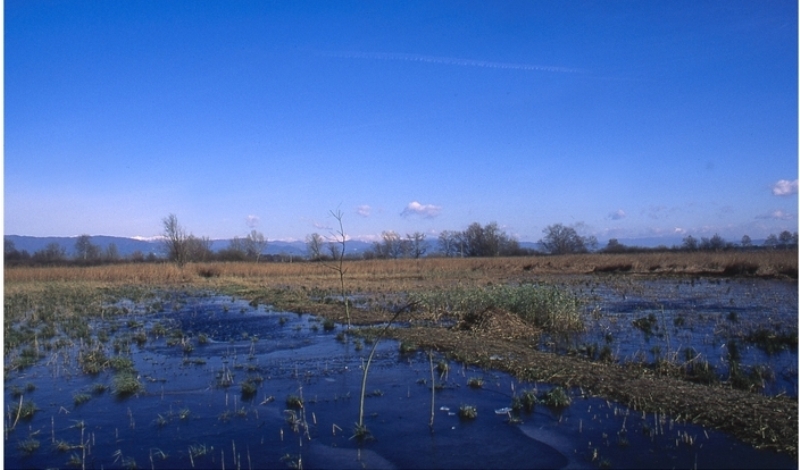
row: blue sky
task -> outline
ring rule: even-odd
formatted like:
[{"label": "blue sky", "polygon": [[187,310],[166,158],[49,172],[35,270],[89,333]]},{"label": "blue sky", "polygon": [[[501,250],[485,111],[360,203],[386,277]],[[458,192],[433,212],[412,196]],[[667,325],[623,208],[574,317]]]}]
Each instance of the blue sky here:
[{"label": "blue sky", "polygon": [[6,234],[42,236],[106,235],[151,237],[162,232],[161,220],[172,212],[190,233],[215,239],[246,235],[254,227],[270,239],[302,239],[313,231],[327,236],[334,224],[330,210],[341,210],[347,236],[368,239],[386,230],[435,236],[442,230],[464,230],[471,222],[496,223],[521,241],[539,241],[546,226],[562,222],[598,239],[721,235],[732,241],[798,229],[798,14],[796,1],[597,1],[373,2],[63,1],[5,0],[4,224]]}]

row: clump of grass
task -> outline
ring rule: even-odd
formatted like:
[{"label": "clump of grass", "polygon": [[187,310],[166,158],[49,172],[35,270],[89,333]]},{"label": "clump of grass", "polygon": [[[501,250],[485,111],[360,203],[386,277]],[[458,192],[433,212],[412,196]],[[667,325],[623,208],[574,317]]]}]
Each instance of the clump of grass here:
[{"label": "clump of grass", "polygon": [[413,299],[436,318],[444,314],[454,316],[466,324],[471,324],[477,321],[483,313],[492,309],[501,309],[517,315],[528,324],[547,331],[556,332],[576,331],[583,328],[583,317],[581,301],[575,296],[565,290],[538,285],[527,284],[515,286],[505,285],[465,288],[460,287],[432,293],[418,295]]},{"label": "clump of grass", "polygon": [[765,328],[759,328],[747,335],[743,341],[753,344],[767,354],[772,355],[785,350],[797,350],[798,344],[798,335],[797,331],[787,333],[771,331]]},{"label": "clump of grass", "polygon": [[73,403],[77,406],[81,405],[87,402],[91,399],[91,395],[87,393],[83,392],[80,392],[73,394]]},{"label": "clump of grass", "polygon": [[634,327],[640,330],[644,333],[647,338],[653,335],[658,327],[658,322],[655,314],[651,313],[646,317],[642,317],[634,319],[632,323]]},{"label": "clump of grass", "polygon": [[19,450],[26,454],[31,454],[38,450],[40,446],[40,441],[32,438],[28,438],[19,442],[18,445]]},{"label": "clump of grass", "polygon": [[287,408],[292,409],[296,409],[298,410],[303,408],[303,402],[302,398],[296,395],[289,395],[286,400],[286,404]]},{"label": "clump of grass", "polygon": [[440,375],[440,378],[445,377],[448,375],[450,368],[449,362],[446,360],[442,359],[437,363],[436,368]]},{"label": "clump of grass", "polygon": [[354,432],[352,438],[355,438],[360,441],[366,440],[371,438],[372,436],[366,425],[362,423],[354,423]]},{"label": "clump of grass", "polygon": [[417,346],[415,343],[408,341],[401,341],[399,348],[400,353],[403,354],[409,354],[414,352],[417,350]]},{"label": "clump of grass", "polygon": [[127,370],[118,373],[114,376],[113,383],[113,393],[118,397],[123,398],[143,392],[146,389],[134,371]]},{"label": "clump of grass", "polygon": [[518,412],[520,411],[524,411],[527,413],[531,413],[534,409],[537,402],[538,401],[535,392],[532,390],[523,390],[520,394],[514,397],[512,401],[512,409]]},{"label": "clump of grass", "polygon": [[334,321],[329,319],[325,319],[323,322],[323,330],[326,331],[333,331],[335,328],[335,323]]},{"label": "clump of grass", "polygon": [[563,387],[557,386],[544,394],[540,401],[548,407],[559,409],[568,407],[571,403],[571,398]]},{"label": "clump of grass", "polygon": [[243,399],[250,399],[255,396],[258,390],[258,384],[256,381],[249,379],[246,380],[241,383],[241,394]]},{"label": "clump of grass", "polygon": [[27,420],[32,419],[35,413],[39,410],[33,401],[26,401],[21,397],[19,402],[15,403],[11,406],[10,413],[14,418],[15,422],[19,420]]},{"label": "clump of grass", "polygon": [[130,372],[134,370],[134,366],[133,361],[129,357],[119,356],[114,356],[108,359],[108,365],[116,371],[121,372]]},{"label": "clump of grass", "polygon": [[467,381],[467,385],[472,388],[482,388],[484,384],[484,382],[483,378],[477,377],[470,377]]},{"label": "clump of grass", "polygon": [[475,406],[471,405],[462,404],[459,409],[459,414],[458,412],[460,418],[466,420],[471,420],[477,418],[477,409]]}]

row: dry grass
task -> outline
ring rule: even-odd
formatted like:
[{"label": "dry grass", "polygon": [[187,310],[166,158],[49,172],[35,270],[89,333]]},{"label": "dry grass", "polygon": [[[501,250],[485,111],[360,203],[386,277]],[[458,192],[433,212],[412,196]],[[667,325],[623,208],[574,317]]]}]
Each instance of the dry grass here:
[{"label": "dry grass", "polygon": [[[517,280],[545,274],[582,274],[600,272],[667,275],[731,275],[742,274],[769,277],[776,276],[797,277],[798,255],[797,250],[785,251],[697,253],[669,252],[628,254],[604,254],[600,253],[552,256],[482,258],[435,258],[415,260],[372,260],[344,261],[347,282],[358,290],[362,287],[373,292],[386,290],[387,282],[391,282],[390,290],[421,285],[450,285],[454,283],[481,284],[506,280]],[[217,263],[190,263],[182,268],[170,263],[124,264],[82,267],[14,267],[5,269],[5,288],[18,284],[66,281],[111,285],[137,285],[142,286],[189,285],[198,287],[231,283],[256,284],[268,287],[314,283],[323,288],[334,287],[338,279],[333,269],[323,263],[300,262],[284,263],[221,262]]]}]

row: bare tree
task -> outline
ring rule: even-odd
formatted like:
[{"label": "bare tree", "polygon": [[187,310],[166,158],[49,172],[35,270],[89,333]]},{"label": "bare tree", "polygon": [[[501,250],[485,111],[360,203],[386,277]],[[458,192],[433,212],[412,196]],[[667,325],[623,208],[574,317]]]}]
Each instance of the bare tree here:
[{"label": "bare tree", "polygon": [[406,239],[408,242],[408,247],[409,251],[408,256],[417,259],[421,257],[427,252],[428,246],[426,239],[426,235],[421,232],[415,232],[412,234],[407,234]]},{"label": "bare tree", "polygon": [[53,242],[46,245],[44,249],[34,252],[33,257],[34,261],[41,262],[59,262],[65,260],[66,256],[66,250],[57,243]]},{"label": "bare tree", "polygon": [[163,224],[165,241],[164,241],[167,254],[169,259],[175,262],[181,267],[187,262],[188,258],[187,241],[188,237],[184,229],[180,225],[176,215],[172,214],[162,220]]},{"label": "bare tree", "polygon": [[792,241],[793,241],[793,237],[792,233],[787,230],[783,230],[778,236],[778,239],[781,246],[783,247],[787,247],[793,244]]},{"label": "bare tree", "polygon": [[459,236],[459,232],[444,230],[438,235],[438,244],[439,252],[443,254],[446,257],[457,256],[459,252],[458,246]]},{"label": "bare tree", "polygon": [[91,243],[91,236],[86,234],[85,234],[78,237],[75,243],[75,247],[76,253],[75,258],[85,262],[99,260],[101,252],[100,247]]},{"label": "bare tree", "polygon": [[340,281],[341,293],[342,299],[344,303],[348,330],[351,326],[349,301],[345,287],[344,279],[344,275],[346,271],[344,267],[344,260],[346,245],[346,235],[343,228],[343,214],[340,209],[336,211],[330,211],[330,213],[338,223],[338,231],[333,233],[335,241],[330,243],[330,249],[333,256],[334,264],[327,264],[325,265],[338,273]]},{"label": "bare tree", "polygon": [[218,258],[223,260],[232,261],[243,261],[246,257],[246,250],[244,241],[238,237],[234,237],[229,243],[228,247],[222,250],[218,254]]},{"label": "bare tree", "polygon": [[322,252],[324,243],[323,237],[318,233],[312,233],[306,237],[306,245],[309,259],[313,261],[317,261],[321,260],[323,256]]},{"label": "bare tree", "polygon": [[107,261],[112,262],[118,261],[120,259],[120,255],[117,247],[115,243],[110,243],[106,248],[104,256]]},{"label": "bare tree", "polygon": [[597,244],[595,237],[583,237],[579,235],[576,230],[572,227],[565,226],[559,223],[547,227],[543,230],[545,237],[540,240],[540,244],[551,254],[584,253],[589,251],[589,247]]},{"label": "bare tree", "polygon": [[212,255],[211,245],[212,243],[208,237],[196,237],[192,235],[189,235],[186,240],[186,244],[187,260],[194,261],[206,261],[210,259]]},{"label": "bare tree", "polygon": [[257,263],[266,248],[268,243],[267,240],[263,234],[254,229],[247,235],[244,242],[245,244],[245,250],[248,258],[255,259],[256,263]]}]

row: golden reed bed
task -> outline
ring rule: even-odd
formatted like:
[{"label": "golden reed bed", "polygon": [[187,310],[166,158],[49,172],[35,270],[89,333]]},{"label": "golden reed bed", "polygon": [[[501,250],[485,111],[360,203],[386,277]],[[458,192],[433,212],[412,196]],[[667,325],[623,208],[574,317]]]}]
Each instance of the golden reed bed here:
[{"label": "golden reed bed", "polygon": [[[531,278],[542,275],[606,273],[645,275],[742,275],[797,278],[798,250],[780,251],[696,253],[670,252],[625,254],[584,254],[553,256],[480,258],[428,258],[416,260],[349,260],[344,262],[345,278],[350,288],[386,291],[419,288],[423,284],[432,286],[457,282],[469,284]],[[231,283],[270,287],[288,285],[326,288],[338,281],[338,274],[332,267],[333,263],[313,262],[273,263],[234,262],[190,263],[181,268],[171,263],[130,263],[96,266],[20,267],[5,267],[4,284],[7,289],[19,284],[66,281],[114,285],[164,286],[181,285],[210,287]]]}]

